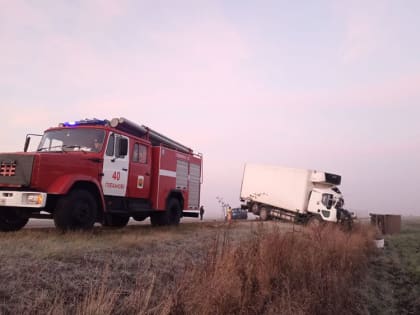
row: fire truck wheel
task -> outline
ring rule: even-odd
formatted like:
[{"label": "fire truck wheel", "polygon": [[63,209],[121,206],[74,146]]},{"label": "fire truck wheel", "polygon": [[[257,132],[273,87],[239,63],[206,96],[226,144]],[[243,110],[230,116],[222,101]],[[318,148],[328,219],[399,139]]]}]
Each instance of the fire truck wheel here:
[{"label": "fire truck wheel", "polygon": [[181,215],[181,207],[178,200],[173,198],[171,199],[170,199],[167,205],[167,209],[164,211],[157,212],[153,213],[150,217],[152,226],[156,226],[173,225],[178,225],[180,221]]},{"label": "fire truck wheel", "polygon": [[58,229],[65,230],[87,230],[92,229],[96,218],[97,204],[92,194],[84,190],[73,190],[67,195],[62,197],[58,202],[53,215],[55,225]]},{"label": "fire truck wheel", "polygon": [[103,226],[119,228],[125,227],[128,223],[130,218],[131,217],[122,215],[111,214],[107,213],[109,214],[106,214],[104,219]]},{"label": "fire truck wheel", "polygon": [[167,211],[168,219],[170,225],[179,225],[181,217],[181,212],[182,212],[180,204],[178,200],[176,199],[171,199],[168,203]]},{"label": "fire truck wheel", "polygon": [[12,208],[5,208],[0,211],[0,231],[6,232],[15,231],[19,230],[25,226],[29,220],[29,218],[20,214],[16,209]]},{"label": "fire truck wheel", "polygon": [[268,211],[266,207],[261,207],[259,214],[261,220],[264,221],[268,220]]}]

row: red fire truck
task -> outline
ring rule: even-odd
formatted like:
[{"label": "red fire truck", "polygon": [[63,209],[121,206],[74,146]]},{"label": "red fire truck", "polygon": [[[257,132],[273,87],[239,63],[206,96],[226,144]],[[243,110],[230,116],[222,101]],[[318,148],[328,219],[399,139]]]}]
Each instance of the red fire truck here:
[{"label": "red fire truck", "polygon": [[88,119],[75,122],[62,123],[57,127],[46,129],[35,153],[27,151],[32,135],[27,136],[23,153],[0,153],[0,231],[16,231],[25,226],[30,218],[38,218],[53,219],[56,227],[63,230],[91,229],[96,221],[106,226],[121,227],[126,225],[130,218],[140,221],[150,217],[152,225],[178,225],[182,217],[198,217],[200,198],[200,188],[202,181],[202,155],[183,145],[143,125],[139,125],[124,118],[115,118],[111,120]]}]

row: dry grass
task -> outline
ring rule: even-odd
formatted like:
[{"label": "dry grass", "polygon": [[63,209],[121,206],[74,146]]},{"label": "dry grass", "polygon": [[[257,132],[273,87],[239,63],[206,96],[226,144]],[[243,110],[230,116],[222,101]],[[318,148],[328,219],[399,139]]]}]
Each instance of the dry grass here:
[{"label": "dry grass", "polygon": [[368,254],[372,249],[372,237],[373,233],[370,229],[362,228],[351,234],[344,233],[334,227],[321,228],[285,234],[276,229],[267,230],[261,227],[250,240],[237,246],[231,246],[226,240],[226,235],[216,241],[209,253],[207,263],[199,268],[195,267],[190,270],[190,276],[185,279],[174,302],[173,314],[356,314],[362,311],[356,300],[358,284],[364,274],[368,260]]},{"label": "dry grass", "polygon": [[53,230],[34,230],[0,235],[0,314],[293,314],[357,314],[363,311],[356,301],[358,282],[362,279],[372,247],[372,232],[366,228],[360,228],[349,235],[331,227],[313,230],[303,229],[294,230],[289,225],[266,223],[236,223],[229,225],[219,223],[183,224],[177,229],[171,228],[130,227],[120,230],[97,229],[92,233],[72,233],[60,234]]}]

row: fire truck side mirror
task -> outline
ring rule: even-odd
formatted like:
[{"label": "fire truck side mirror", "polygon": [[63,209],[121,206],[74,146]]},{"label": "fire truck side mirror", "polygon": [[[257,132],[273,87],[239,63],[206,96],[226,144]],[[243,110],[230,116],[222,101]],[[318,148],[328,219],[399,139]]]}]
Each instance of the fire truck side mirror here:
[{"label": "fire truck side mirror", "polygon": [[33,137],[41,137],[44,135],[31,133],[29,134],[27,134],[26,137],[24,147],[24,152],[27,152],[31,141],[32,136]]},{"label": "fire truck side mirror", "polygon": [[27,152],[30,142],[31,138],[30,136],[27,136],[25,140],[24,148],[24,152]]},{"label": "fire truck side mirror", "polygon": [[128,139],[124,138],[119,138],[118,141],[118,157],[122,157],[127,155],[128,151]]}]

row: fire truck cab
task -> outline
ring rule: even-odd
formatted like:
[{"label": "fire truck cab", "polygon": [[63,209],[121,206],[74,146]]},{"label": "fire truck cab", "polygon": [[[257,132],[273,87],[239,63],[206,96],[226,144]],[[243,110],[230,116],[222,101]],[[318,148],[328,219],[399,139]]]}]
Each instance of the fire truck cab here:
[{"label": "fire truck cab", "polygon": [[102,120],[94,119],[63,123],[44,132],[36,152],[26,152],[31,137],[27,137],[23,153],[0,153],[0,231],[14,231],[24,227],[30,218],[38,218],[53,219],[57,228],[65,230],[84,229],[91,229],[96,221],[106,226],[121,227],[126,225],[130,218],[140,221],[150,217],[152,225],[178,225],[182,216],[198,217],[200,198],[200,188],[202,181],[202,155],[183,145],[143,125],[138,125],[124,118],[115,118],[111,120]]}]

